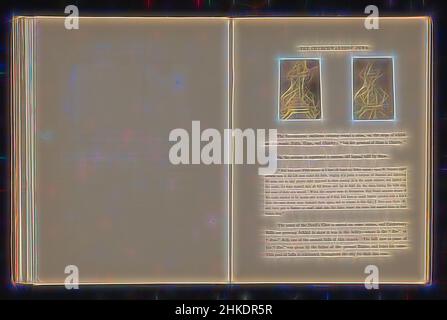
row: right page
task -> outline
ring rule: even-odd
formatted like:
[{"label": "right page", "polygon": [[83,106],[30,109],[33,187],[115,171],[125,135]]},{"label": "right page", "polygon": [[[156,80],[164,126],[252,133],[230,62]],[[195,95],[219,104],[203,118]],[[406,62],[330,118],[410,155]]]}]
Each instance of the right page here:
[{"label": "right page", "polygon": [[233,84],[232,118],[233,128],[277,129],[277,141],[267,142],[277,146],[277,168],[275,173],[259,176],[257,165],[234,165],[232,177],[232,249],[231,280],[237,283],[364,283],[369,277],[380,283],[430,283],[431,177],[431,23],[428,17],[398,17],[365,22],[365,18],[241,18],[233,20],[232,38]]}]

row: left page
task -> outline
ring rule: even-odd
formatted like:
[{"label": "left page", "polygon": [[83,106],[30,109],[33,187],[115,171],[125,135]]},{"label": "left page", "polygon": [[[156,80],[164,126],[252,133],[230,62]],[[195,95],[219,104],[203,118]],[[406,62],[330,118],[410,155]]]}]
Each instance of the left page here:
[{"label": "left page", "polygon": [[63,17],[21,17],[13,21],[16,25],[27,20],[26,33],[15,30],[14,39],[24,44],[28,41],[33,46],[21,46],[18,52],[13,52],[15,59],[30,54],[19,73],[26,68],[34,90],[28,90],[28,101],[35,101],[26,113],[17,102],[14,107],[35,129],[20,128],[19,119],[12,119],[17,128],[30,133],[30,146],[20,155],[29,168],[15,168],[19,182],[14,187],[17,197],[24,196],[22,190],[27,189],[27,200],[22,200],[28,207],[16,205],[14,211],[15,230],[14,241],[15,250],[14,269],[16,281],[43,284],[63,284],[67,276],[67,266],[77,266],[80,283],[220,283],[228,281],[228,166],[174,165],[169,161],[170,133],[175,128],[191,128],[192,121],[200,121],[201,127],[222,130],[228,127],[229,62],[228,53],[229,20],[225,18],[80,18],[78,30],[66,30]]}]

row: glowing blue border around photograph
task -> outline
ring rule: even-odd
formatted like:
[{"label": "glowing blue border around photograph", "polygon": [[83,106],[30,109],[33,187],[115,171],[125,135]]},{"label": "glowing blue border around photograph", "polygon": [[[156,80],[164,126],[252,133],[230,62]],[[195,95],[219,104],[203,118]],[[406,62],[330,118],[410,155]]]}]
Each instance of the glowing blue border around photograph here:
[{"label": "glowing blue border around photograph", "polygon": [[[388,122],[396,120],[397,110],[396,99],[395,76],[395,67],[394,56],[368,56],[351,56],[351,120],[355,122],[384,122],[382,121]],[[353,105],[354,91],[353,80],[354,76],[353,71],[353,63],[354,59],[392,59],[392,68],[393,72],[392,76],[393,96],[393,119],[384,119],[366,120],[354,119],[354,112]]]},{"label": "glowing blue border around photograph", "polygon": [[[322,75],[322,63],[320,57],[279,57],[278,60],[278,82],[277,87],[278,85],[277,92],[277,120],[282,122],[282,121],[286,122],[303,121],[319,121],[323,120],[323,106]],[[281,119],[280,114],[280,89],[281,81],[280,83],[281,69],[281,60],[318,60],[320,77],[319,79],[320,89],[320,105],[321,113],[320,118],[316,119]]]}]

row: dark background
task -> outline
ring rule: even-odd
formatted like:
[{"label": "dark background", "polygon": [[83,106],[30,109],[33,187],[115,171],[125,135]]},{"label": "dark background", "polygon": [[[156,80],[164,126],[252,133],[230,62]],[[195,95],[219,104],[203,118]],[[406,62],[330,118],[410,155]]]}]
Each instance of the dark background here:
[{"label": "dark background", "polygon": [[[419,0],[388,0],[384,1],[338,0],[298,0],[292,1],[268,0],[175,0],[153,0],[109,1],[105,0],[33,1],[10,1],[2,0],[0,4],[0,299],[47,299],[51,298],[68,299],[103,298],[124,299],[321,299],[327,300],[341,299],[447,299],[447,219],[445,212],[447,201],[447,126],[446,89],[447,78],[447,1]],[[184,285],[106,286],[80,286],[80,290],[67,290],[63,287],[42,287],[12,286],[10,279],[10,203],[9,173],[10,169],[9,80],[9,40],[11,19],[13,15],[28,14],[41,14],[64,15],[64,7],[71,4],[76,5],[79,9],[81,15],[119,15],[130,16],[173,15],[244,16],[248,15],[265,16],[307,16],[344,15],[363,16],[365,7],[372,4],[378,6],[381,16],[418,15],[430,15],[434,23],[434,154],[434,222],[433,283],[428,286],[399,286],[381,285],[379,290],[365,290],[364,286],[266,285],[202,285],[188,286]]]}]

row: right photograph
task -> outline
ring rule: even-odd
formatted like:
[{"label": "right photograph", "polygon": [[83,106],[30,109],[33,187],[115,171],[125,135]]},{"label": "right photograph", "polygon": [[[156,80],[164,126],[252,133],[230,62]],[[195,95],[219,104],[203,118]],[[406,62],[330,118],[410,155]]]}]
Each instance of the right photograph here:
[{"label": "right photograph", "polygon": [[392,57],[352,57],[352,64],[353,90],[353,120],[394,120],[395,116],[394,79],[394,62]]}]

